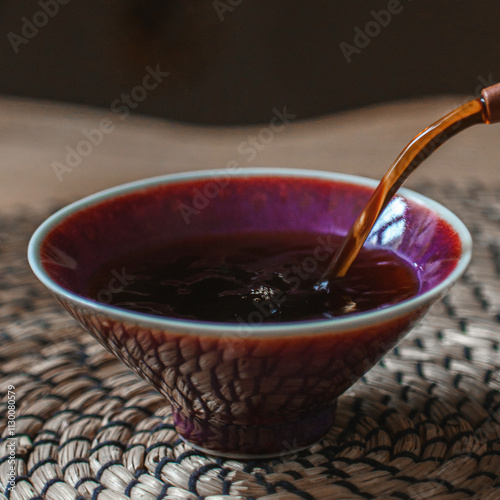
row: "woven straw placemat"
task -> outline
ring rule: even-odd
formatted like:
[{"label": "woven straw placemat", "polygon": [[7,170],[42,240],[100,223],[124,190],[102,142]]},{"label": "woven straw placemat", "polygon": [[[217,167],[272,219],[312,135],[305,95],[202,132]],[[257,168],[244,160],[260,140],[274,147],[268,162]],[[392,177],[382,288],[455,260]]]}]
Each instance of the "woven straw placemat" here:
[{"label": "woven straw placemat", "polygon": [[[77,326],[33,276],[24,257],[28,238],[45,214],[26,212],[0,219],[0,499],[107,500],[212,499],[425,499],[500,498],[500,197],[500,190],[478,186],[465,188],[424,185],[419,190],[440,201],[460,215],[473,234],[475,245],[473,262],[463,279],[385,359],[339,399],[338,415],[335,425],[321,442],[297,454],[285,454],[273,460],[247,461],[214,458],[193,450],[179,439],[172,425],[168,403]],[[7,424],[8,401],[13,403],[15,394],[15,428]],[[9,466],[15,465],[15,489],[8,491]]]}]

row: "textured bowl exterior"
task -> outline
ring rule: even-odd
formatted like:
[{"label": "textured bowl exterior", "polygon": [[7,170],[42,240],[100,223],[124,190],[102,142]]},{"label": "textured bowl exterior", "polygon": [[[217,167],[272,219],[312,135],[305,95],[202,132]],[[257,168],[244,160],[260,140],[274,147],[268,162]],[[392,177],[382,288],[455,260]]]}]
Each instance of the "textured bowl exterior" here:
[{"label": "textured bowl exterior", "polygon": [[102,344],[168,399],[172,404],[176,429],[185,440],[201,448],[231,454],[262,456],[309,445],[322,437],[333,424],[337,397],[365,373],[407,333],[426,311],[425,306],[402,316],[376,324],[342,332],[326,332],[320,335],[309,335],[305,325],[301,336],[290,338],[258,338],[231,336],[184,335],[128,323],[80,308],[69,302],[62,301],[63,306]]},{"label": "textured bowl exterior", "polygon": [[[267,230],[292,229],[345,234],[372,191],[374,182],[350,176],[281,169],[248,169],[229,176],[225,171],[167,176],[119,187],[78,202],[51,217],[33,236],[29,250],[30,263],[36,274],[72,316],[102,344],[170,400],[177,430],[184,439],[200,449],[233,457],[267,456],[307,446],[321,438],[334,422],[336,399],[397,343],[462,274],[470,258],[470,236],[464,226],[447,210],[431,201],[410,192],[395,198],[371,233],[368,244],[390,248],[411,262],[419,275],[421,289],[417,297],[384,309],[335,319],[277,324],[222,324],[163,318],[123,310],[85,298],[84,286],[92,272],[102,263],[121,252],[159,241],[169,241],[182,236],[260,229]],[[193,204],[207,186],[215,184],[223,187],[204,204]],[[187,206],[196,211],[178,210]]]}]

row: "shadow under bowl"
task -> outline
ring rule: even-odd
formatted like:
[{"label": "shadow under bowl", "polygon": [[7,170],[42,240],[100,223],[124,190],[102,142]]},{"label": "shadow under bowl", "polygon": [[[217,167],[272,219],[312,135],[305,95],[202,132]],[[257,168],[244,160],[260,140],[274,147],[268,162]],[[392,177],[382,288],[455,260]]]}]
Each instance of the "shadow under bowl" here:
[{"label": "shadow under bowl", "polygon": [[117,308],[88,298],[88,282],[96,270],[121,255],[152,245],[174,242],[184,238],[249,231],[300,231],[324,234],[317,243],[328,249],[328,234],[345,235],[372,192],[377,182],[359,177],[308,170],[255,168],[184,173],[143,180],[103,191],[72,204],[53,215],[40,226],[29,243],[29,262],[36,275],[75,319],[102,344],[170,401],[176,429],[183,439],[202,451],[238,458],[269,457],[307,447],[326,434],[334,421],[337,398],[398,342],[463,273],[471,257],[471,237],[464,225],[447,209],[425,197],[404,189],[392,200],[371,233],[366,245],[388,248],[415,267],[420,286],[417,296],[381,309],[336,318],[298,322],[241,324],[172,319]]}]

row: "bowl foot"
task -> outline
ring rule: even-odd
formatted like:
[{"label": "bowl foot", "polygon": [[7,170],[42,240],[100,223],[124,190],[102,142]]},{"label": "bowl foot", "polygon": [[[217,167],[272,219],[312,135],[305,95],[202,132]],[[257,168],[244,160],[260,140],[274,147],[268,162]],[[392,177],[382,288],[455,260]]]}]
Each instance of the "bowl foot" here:
[{"label": "bowl foot", "polygon": [[336,403],[323,409],[318,412],[289,421],[274,424],[252,425],[244,425],[216,422],[214,418],[205,420],[187,417],[180,411],[173,409],[174,424],[182,439],[192,447],[204,453],[228,458],[245,459],[284,457],[307,448],[318,441],[326,435],[334,422]]}]

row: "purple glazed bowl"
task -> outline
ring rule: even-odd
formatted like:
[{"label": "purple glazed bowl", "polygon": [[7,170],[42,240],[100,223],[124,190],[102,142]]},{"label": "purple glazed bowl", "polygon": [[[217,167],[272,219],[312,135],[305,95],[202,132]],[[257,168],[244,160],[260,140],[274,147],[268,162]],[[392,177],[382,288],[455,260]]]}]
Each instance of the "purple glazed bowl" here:
[{"label": "purple glazed bowl", "polygon": [[[388,247],[415,267],[421,290],[411,299],[381,309],[338,318],[286,323],[260,323],[258,317],[247,324],[238,324],[172,319],[121,309],[107,304],[89,299],[86,288],[90,276],[104,264],[125,253],[187,237],[250,231],[307,231],[324,234],[323,247],[328,248],[328,234],[345,235],[377,183],[360,177],[305,170],[263,168],[196,172],[147,179],[100,192],[75,203],[54,214],[37,229],[29,245],[29,260],[33,271],[73,317],[101,343],[170,401],[176,428],[183,439],[202,451],[238,458],[272,456],[306,447],[326,435],[334,420],[337,398],[396,344],[463,273],[471,257],[471,237],[464,225],[447,209],[425,197],[404,189],[393,199],[371,233],[366,245]],[[109,293],[120,284],[118,275],[110,278]]]}]

